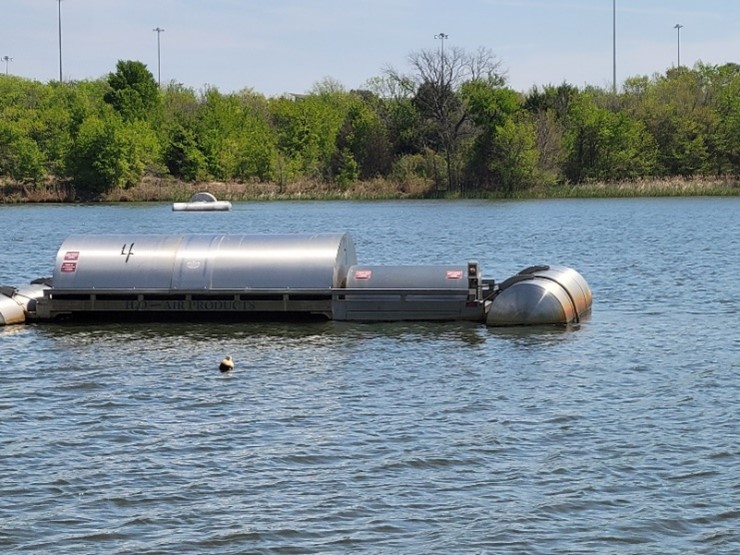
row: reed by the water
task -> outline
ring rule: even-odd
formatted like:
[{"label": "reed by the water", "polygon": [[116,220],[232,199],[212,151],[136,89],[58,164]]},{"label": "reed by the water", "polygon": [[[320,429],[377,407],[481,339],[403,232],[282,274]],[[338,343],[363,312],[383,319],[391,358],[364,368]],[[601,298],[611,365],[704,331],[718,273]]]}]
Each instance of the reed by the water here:
[{"label": "reed by the water", "polygon": [[0,183],[0,203],[127,202],[170,202],[186,201],[197,192],[208,191],[221,200],[238,201],[282,200],[373,200],[439,198],[481,198],[506,199],[659,197],[694,196],[740,196],[740,179],[732,177],[692,177],[686,178],[648,179],[614,182],[597,182],[535,186],[511,192],[480,190],[452,191],[439,189],[432,182],[421,180],[398,183],[383,179],[355,182],[346,186],[317,181],[303,181],[286,184],[254,182],[226,182],[216,181],[191,183],[168,178],[146,178],[134,187],[114,189],[95,198],[80,198],[71,182],[51,181],[39,185],[10,182]]}]

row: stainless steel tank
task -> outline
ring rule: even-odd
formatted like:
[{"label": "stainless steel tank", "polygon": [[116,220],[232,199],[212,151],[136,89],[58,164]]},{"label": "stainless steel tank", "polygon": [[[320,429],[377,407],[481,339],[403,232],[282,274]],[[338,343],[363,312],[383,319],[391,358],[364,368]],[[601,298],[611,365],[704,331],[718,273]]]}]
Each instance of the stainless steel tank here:
[{"label": "stainless steel tank", "polygon": [[25,323],[26,319],[24,308],[15,298],[15,288],[0,288],[0,325],[20,324]]},{"label": "stainless steel tank", "polygon": [[342,286],[348,268],[357,261],[352,237],[346,234],[285,235],[235,235],[213,234],[171,235],[89,235],[68,237],[58,250],[53,276],[54,291],[85,290],[163,290],[167,291],[240,290],[259,288],[329,288]]},{"label": "stainless steel tank", "polygon": [[491,326],[554,324],[567,324],[577,322],[592,309],[592,293],[585,279],[575,270],[561,266],[537,266],[523,270],[518,274],[501,283],[487,314],[486,323]]},{"label": "stainless steel tank", "polygon": [[449,297],[450,294],[458,298],[465,298],[468,293],[467,266],[463,265],[435,266],[368,266],[357,265],[350,267],[347,278],[347,288],[379,288],[402,289],[417,289],[419,293],[425,292],[426,297],[436,289],[445,290],[456,290],[444,296]]},{"label": "stainless steel tank", "polygon": [[347,277],[346,292],[334,303],[334,318],[342,320],[385,321],[424,320],[461,320],[484,321],[484,304],[478,297],[478,264],[472,263],[467,265],[423,266],[351,266]]},{"label": "stainless steel tank", "polygon": [[35,311],[38,300],[44,296],[44,291],[50,288],[48,284],[45,280],[37,280],[30,284],[18,288],[10,287],[0,287],[0,325],[23,324]]}]

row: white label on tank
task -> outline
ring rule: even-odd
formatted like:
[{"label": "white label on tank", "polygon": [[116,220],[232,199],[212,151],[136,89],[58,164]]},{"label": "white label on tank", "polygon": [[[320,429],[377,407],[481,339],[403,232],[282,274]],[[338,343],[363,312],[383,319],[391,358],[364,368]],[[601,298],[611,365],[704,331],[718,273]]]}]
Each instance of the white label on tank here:
[{"label": "white label on tank", "polygon": [[198,269],[201,265],[201,261],[197,260],[188,260],[186,263],[186,267],[189,269],[193,270]]}]

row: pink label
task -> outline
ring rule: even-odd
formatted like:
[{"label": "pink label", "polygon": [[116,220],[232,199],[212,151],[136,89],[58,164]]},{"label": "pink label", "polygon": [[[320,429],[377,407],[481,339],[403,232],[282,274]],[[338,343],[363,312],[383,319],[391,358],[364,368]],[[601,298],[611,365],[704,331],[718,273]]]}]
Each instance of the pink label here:
[{"label": "pink label", "polygon": [[463,275],[463,272],[459,270],[451,270],[446,272],[446,279],[461,279]]},{"label": "pink label", "polygon": [[64,256],[64,260],[67,261],[75,261],[79,259],[79,251],[67,251]]},{"label": "pink label", "polygon": [[355,279],[361,280],[365,280],[370,279],[372,275],[372,271],[370,270],[356,270],[354,275]]},{"label": "pink label", "polygon": [[75,262],[63,262],[61,266],[61,272],[68,273],[74,272],[76,271],[77,263]]}]

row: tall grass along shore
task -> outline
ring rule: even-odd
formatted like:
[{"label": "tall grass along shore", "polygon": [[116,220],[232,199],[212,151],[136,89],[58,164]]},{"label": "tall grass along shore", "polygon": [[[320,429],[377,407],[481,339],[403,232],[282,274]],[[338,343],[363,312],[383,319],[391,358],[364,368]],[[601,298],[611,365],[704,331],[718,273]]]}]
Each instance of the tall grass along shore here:
[{"label": "tall grass along shore", "polygon": [[146,178],[133,187],[114,189],[95,198],[82,198],[77,195],[74,185],[68,182],[49,182],[39,186],[7,181],[0,183],[0,204],[27,203],[122,202],[173,202],[186,201],[197,192],[208,191],[221,200],[239,201],[294,200],[366,200],[444,198],[538,199],[553,198],[677,197],[682,196],[740,196],[740,178],[715,177],[711,178],[677,178],[611,182],[599,182],[528,187],[511,193],[476,191],[469,194],[445,191],[424,180],[396,183],[383,179],[355,182],[347,186],[311,181],[298,182],[289,184],[226,182],[215,181],[191,183],[169,178],[164,179]]}]

